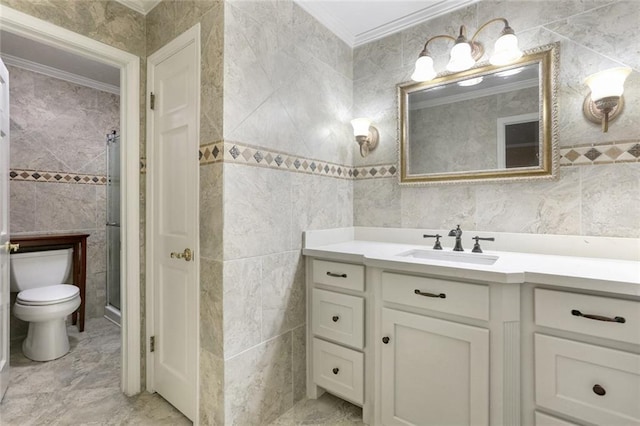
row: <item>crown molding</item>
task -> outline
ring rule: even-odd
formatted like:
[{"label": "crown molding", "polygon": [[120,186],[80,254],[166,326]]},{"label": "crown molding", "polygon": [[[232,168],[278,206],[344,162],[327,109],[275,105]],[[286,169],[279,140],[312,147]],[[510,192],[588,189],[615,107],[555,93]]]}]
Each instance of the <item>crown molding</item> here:
[{"label": "crown molding", "polygon": [[299,0],[295,3],[310,14],[351,47],[354,48],[404,30],[408,28],[426,21],[451,12],[455,10],[477,2],[480,0],[441,0],[413,13],[384,24],[372,29],[358,34],[354,34],[351,29],[340,20],[335,17],[325,6],[322,1],[303,1]]},{"label": "crown molding", "polygon": [[395,20],[368,31],[355,35],[353,47],[357,47],[370,42],[404,30],[408,28],[426,21],[443,15],[477,2],[478,0],[441,0],[441,1],[404,17]]},{"label": "crown molding", "polygon": [[148,13],[162,1],[160,0],[114,0],[133,10],[144,15]]},{"label": "crown molding", "polygon": [[54,78],[66,81],[75,84],[118,95],[120,95],[120,88],[117,86],[105,83],[61,70],[17,57],[12,55],[2,53],[0,55],[5,64],[41,74]]},{"label": "crown molding", "polygon": [[355,35],[323,6],[322,2],[306,1],[295,1],[295,3],[312,16],[349,46],[353,48],[355,44]]}]

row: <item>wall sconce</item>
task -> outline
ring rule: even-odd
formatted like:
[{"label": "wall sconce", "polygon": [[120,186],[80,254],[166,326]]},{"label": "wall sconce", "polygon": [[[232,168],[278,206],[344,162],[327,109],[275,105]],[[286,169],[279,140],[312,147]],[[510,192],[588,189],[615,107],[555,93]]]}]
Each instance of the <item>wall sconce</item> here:
[{"label": "wall sconce", "polygon": [[585,82],[589,87],[591,92],[585,99],[583,106],[583,112],[586,118],[593,122],[602,124],[602,132],[608,132],[608,123],[612,121],[621,113],[624,103],[622,95],[624,88],[624,83],[627,77],[631,72],[631,68],[625,67],[619,67],[602,71],[594,74],[588,77]]},{"label": "wall sconce", "polygon": [[432,80],[437,74],[433,66],[433,60],[427,49],[428,44],[435,39],[443,38],[455,41],[450,53],[450,60],[445,68],[451,72],[460,72],[471,68],[484,54],[484,46],[475,38],[490,24],[496,22],[502,22],[504,27],[495,43],[493,53],[488,61],[494,65],[505,65],[522,57],[523,53],[519,48],[517,38],[513,30],[509,25],[507,20],[503,18],[495,18],[483,24],[474,34],[470,41],[466,37],[466,27],[462,25],[457,38],[447,35],[437,35],[427,40],[416,62],[414,73],[411,75],[412,80],[422,82]]},{"label": "wall sconce", "polygon": [[377,147],[379,139],[379,131],[373,126],[371,126],[371,121],[366,118],[358,118],[351,121],[353,127],[356,140],[360,147],[360,153],[362,157],[365,157]]}]

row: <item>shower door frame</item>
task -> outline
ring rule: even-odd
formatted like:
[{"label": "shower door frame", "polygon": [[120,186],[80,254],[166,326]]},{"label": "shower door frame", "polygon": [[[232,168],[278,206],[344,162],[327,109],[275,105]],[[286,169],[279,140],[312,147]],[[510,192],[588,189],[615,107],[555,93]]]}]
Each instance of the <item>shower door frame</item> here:
[{"label": "shower door frame", "polygon": [[121,288],[121,388],[126,395],[133,395],[141,392],[141,342],[140,268],[140,125],[140,58],[132,54],[0,4],[0,26],[6,31],[98,61],[120,69],[120,140],[126,149],[121,149],[121,179],[125,184],[121,190]]}]

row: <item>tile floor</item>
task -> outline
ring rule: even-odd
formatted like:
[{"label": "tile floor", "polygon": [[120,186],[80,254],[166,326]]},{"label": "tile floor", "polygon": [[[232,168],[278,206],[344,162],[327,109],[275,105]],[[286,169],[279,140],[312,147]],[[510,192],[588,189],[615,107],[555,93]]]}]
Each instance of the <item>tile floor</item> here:
[{"label": "tile floor", "polygon": [[[158,395],[145,392],[129,398],[120,392],[120,329],[106,319],[89,319],[83,333],[79,333],[76,327],[68,327],[71,351],[60,359],[44,363],[31,361],[23,356],[20,347],[21,342],[13,342],[11,350],[11,376],[9,388],[0,407],[0,422],[3,426],[54,425],[191,425],[190,421]],[[317,400],[302,400],[270,425],[277,426],[311,425],[354,426],[363,425],[361,409],[326,393]]]}]

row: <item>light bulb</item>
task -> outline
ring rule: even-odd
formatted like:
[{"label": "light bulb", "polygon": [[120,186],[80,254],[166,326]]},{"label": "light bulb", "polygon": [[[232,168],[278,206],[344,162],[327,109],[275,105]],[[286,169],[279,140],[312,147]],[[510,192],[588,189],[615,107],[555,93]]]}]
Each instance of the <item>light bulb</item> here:
[{"label": "light bulb", "polygon": [[494,46],[494,50],[493,54],[490,58],[490,63],[494,65],[506,65],[522,57],[523,53],[519,48],[517,37],[510,32],[499,37]]},{"label": "light bulb", "polygon": [[471,45],[467,42],[461,42],[455,44],[451,51],[450,56],[450,60],[446,67],[447,71],[456,72],[463,71],[471,68],[475,64],[475,60],[473,58],[471,54]]},{"label": "light bulb", "polygon": [[415,81],[422,82],[431,80],[436,77],[437,74],[434,68],[433,64],[433,60],[429,55],[425,55],[419,57],[416,62],[414,71],[411,77],[411,79]]}]

